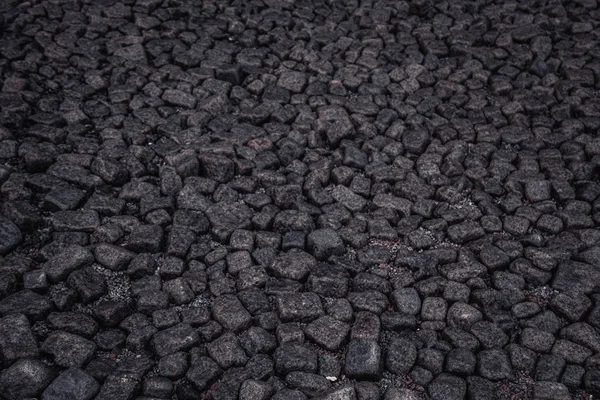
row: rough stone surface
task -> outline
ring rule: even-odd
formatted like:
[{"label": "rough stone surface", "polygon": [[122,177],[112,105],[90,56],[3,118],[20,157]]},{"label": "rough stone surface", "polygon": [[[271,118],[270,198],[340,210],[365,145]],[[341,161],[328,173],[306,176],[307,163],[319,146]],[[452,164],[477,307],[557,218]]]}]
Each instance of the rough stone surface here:
[{"label": "rough stone surface", "polygon": [[279,316],[282,321],[310,321],[315,319],[324,314],[323,308],[319,296],[313,293],[286,293],[277,297],[276,304]]},{"label": "rough stone surface", "polygon": [[182,323],[158,333],[152,338],[152,345],[156,353],[161,357],[183,350],[186,350],[192,347],[199,342],[199,337],[197,332],[193,329],[191,325],[184,323]]},{"label": "rough stone surface", "polygon": [[357,379],[376,380],[380,379],[383,369],[383,361],[380,347],[375,341],[360,339],[350,341],[347,352],[344,371],[348,377]]},{"label": "rough stone surface", "polygon": [[67,247],[44,264],[44,269],[49,280],[54,283],[65,280],[71,273],[86,265],[90,264],[94,261],[94,257],[92,253],[84,247],[77,245],[73,245]]},{"label": "rough stone surface", "polygon": [[560,263],[552,283],[553,288],[566,292],[577,291],[587,293],[591,292],[597,286],[596,283],[600,277],[600,267],[585,263],[573,261],[569,261]]},{"label": "rough stone surface", "polygon": [[0,255],[4,255],[12,250],[20,244],[22,240],[22,236],[21,232],[17,226],[10,220],[2,217],[0,217]]},{"label": "rough stone surface", "polygon": [[251,322],[251,315],[244,307],[237,297],[231,295],[223,295],[213,301],[212,308],[212,312],[216,320],[224,327],[237,332],[247,328]]},{"label": "rough stone surface", "polygon": [[61,373],[48,387],[42,394],[42,400],[60,400],[68,398],[75,400],[92,400],[101,387],[98,382],[84,371],[77,368],[70,368]]},{"label": "rough stone surface", "polygon": [[21,359],[12,364],[11,366],[3,370],[0,376],[0,391],[5,398],[12,399],[22,399],[38,397],[52,381],[54,376],[52,369],[40,361],[32,359]]},{"label": "rough stone surface", "polygon": [[343,254],[345,250],[343,242],[339,235],[333,229],[320,229],[312,232],[308,235],[307,242],[308,248],[315,257],[320,260],[325,260],[331,256],[338,256]]},{"label": "rough stone surface", "polygon": [[4,362],[13,362],[19,359],[26,358],[36,358],[39,354],[38,344],[27,318],[22,314],[9,314],[0,320],[0,353]]},{"label": "rough stone surface", "polygon": [[344,343],[349,333],[350,328],[347,324],[329,316],[323,316],[312,322],[306,327],[305,332],[308,338],[312,340],[320,346],[330,351],[337,351]]},{"label": "rough stone surface", "polygon": [[429,394],[433,400],[452,399],[464,399],[467,391],[467,386],[465,381],[458,377],[447,374],[441,374],[430,384],[428,390]]},{"label": "rough stone surface", "polygon": [[600,397],[600,55],[597,46],[600,24],[597,1],[325,1],[62,1],[0,1],[0,400],[308,399],[347,400],[470,399],[584,399]]}]

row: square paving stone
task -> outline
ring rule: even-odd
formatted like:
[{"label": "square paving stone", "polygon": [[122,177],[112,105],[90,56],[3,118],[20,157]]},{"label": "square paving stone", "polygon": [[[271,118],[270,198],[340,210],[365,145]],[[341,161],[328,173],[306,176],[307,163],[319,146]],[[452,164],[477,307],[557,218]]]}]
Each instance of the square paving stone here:
[{"label": "square paving stone", "polygon": [[350,342],[346,355],[345,368],[345,372],[348,377],[352,379],[367,380],[379,380],[383,371],[383,361],[380,346],[376,341],[358,339]]}]

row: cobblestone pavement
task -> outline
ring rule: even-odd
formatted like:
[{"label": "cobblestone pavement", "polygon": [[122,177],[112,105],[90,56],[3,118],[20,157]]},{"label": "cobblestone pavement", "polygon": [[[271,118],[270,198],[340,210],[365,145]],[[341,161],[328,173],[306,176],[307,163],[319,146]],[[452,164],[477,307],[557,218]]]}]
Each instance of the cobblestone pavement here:
[{"label": "cobblestone pavement", "polygon": [[413,0],[119,0],[0,0],[0,400],[196,400],[200,399],[285,400],[395,400],[592,399],[600,395],[600,7],[597,0]]}]

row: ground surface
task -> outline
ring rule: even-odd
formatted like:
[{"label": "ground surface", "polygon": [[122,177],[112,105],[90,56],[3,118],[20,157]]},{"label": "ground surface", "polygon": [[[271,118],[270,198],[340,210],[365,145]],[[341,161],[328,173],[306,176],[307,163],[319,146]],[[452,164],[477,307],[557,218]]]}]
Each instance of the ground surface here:
[{"label": "ground surface", "polygon": [[597,1],[308,1],[59,0],[16,2],[2,0],[0,4],[0,393],[2,400],[299,399],[357,400],[378,399],[590,399],[600,395],[600,13]]}]

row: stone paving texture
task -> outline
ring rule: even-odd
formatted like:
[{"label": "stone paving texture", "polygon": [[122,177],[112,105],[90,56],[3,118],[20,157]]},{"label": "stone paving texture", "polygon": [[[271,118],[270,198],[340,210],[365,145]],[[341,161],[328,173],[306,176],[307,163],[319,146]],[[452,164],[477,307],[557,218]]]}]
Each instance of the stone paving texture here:
[{"label": "stone paving texture", "polygon": [[410,0],[0,0],[0,400],[258,400],[559,399],[591,399],[600,396],[600,7],[598,0]]}]

